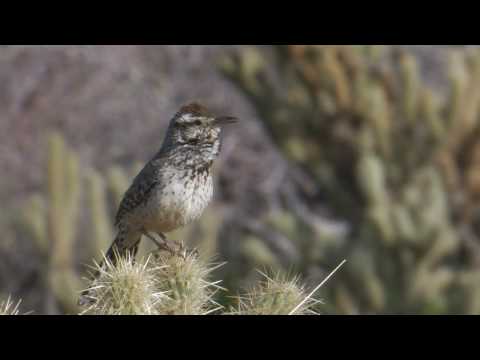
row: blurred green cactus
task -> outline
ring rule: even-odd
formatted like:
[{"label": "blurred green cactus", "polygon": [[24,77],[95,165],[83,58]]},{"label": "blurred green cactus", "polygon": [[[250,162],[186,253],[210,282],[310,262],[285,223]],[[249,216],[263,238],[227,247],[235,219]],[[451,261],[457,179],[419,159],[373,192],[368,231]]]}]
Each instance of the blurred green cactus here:
[{"label": "blurred green cactus", "polygon": [[[47,138],[48,149],[46,179],[47,186],[45,196],[37,194],[28,199],[21,211],[19,221],[24,227],[45,261],[42,273],[46,288],[48,312],[54,312],[57,307],[64,313],[76,314],[79,309],[77,304],[79,291],[84,287],[80,274],[86,269],[79,270],[78,265],[83,259],[100,258],[102,253],[107,249],[113,237],[112,220],[112,210],[118,204],[108,205],[107,186],[112,193],[113,202],[117,201],[123,179],[127,176],[117,169],[112,169],[113,177],[109,176],[108,187],[100,174],[93,170],[81,171],[78,158],[74,152],[67,147],[61,135],[57,133],[51,133]],[[77,253],[77,240],[82,242],[81,248],[88,251]],[[87,209],[88,219],[81,218],[83,209]],[[78,224],[85,220],[90,226],[84,227]]]},{"label": "blurred green cactus", "polygon": [[[113,226],[108,208],[106,188],[103,178],[92,169],[87,176],[88,200],[88,207],[90,210],[90,216],[91,232],[90,236],[93,241],[91,242],[94,247],[91,253],[95,255],[95,257],[101,257],[101,254],[109,247],[114,236]],[[118,200],[117,191],[115,188],[114,192],[115,200]]]},{"label": "blurred green cactus", "polygon": [[[244,51],[230,54],[219,62],[220,69],[251,101],[279,148],[292,163],[297,163],[313,181],[333,214],[350,225],[350,233],[331,242],[321,238],[314,225],[295,209],[287,206],[284,211],[294,218],[294,222],[312,230],[290,232],[270,222],[272,230],[280,231],[294,243],[298,243],[298,236],[307,247],[300,260],[304,275],[315,277],[319,270],[341,255],[351,260],[340,279],[329,290],[336,303],[327,304],[332,312],[346,313],[406,313],[455,312],[480,313],[478,297],[480,283],[474,283],[480,265],[478,261],[480,234],[475,227],[480,201],[480,114],[479,110],[480,82],[480,53],[476,51],[455,51],[450,62],[449,92],[439,95],[424,83],[417,59],[407,51],[391,46],[276,46],[273,53],[275,67],[268,66],[261,48],[251,47]],[[307,191],[303,191],[305,204],[314,204]]]}]

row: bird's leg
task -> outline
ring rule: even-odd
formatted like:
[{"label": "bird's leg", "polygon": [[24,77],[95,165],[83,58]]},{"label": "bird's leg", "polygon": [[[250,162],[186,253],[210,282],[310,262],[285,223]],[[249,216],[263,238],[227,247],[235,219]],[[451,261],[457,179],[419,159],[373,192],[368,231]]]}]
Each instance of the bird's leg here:
[{"label": "bird's leg", "polygon": [[185,260],[187,256],[188,255],[192,254],[196,257],[200,256],[199,255],[199,253],[197,249],[196,248],[190,249],[186,247],[183,240],[180,240],[177,244],[178,248],[179,248],[178,252]]},{"label": "bird's leg", "polygon": [[[177,255],[185,259],[186,257],[186,253],[184,250],[184,245],[183,240],[179,242],[172,241],[168,241],[164,233],[158,232],[157,234],[161,237],[164,242],[172,249],[171,252],[173,255]],[[177,248],[174,251],[173,248]]]},{"label": "bird's leg", "polygon": [[186,247],[183,240],[181,240],[178,245],[179,247],[179,253],[185,260],[187,256],[188,255],[192,254],[196,257],[200,256],[199,255],[198,251],[196,248],[190,249]]},{"label": "bird's leg", "polygon": [[176,252],[172,248],[168,243],[165,237],[166,236],[160,233],[161,234],[159,234],[162,239],[162,243],[161,243],[154,237],[144,229],[142,230],[142,234],[149,238],[149,239],[155,243],[160,250],[164,250],[169,251],[172,255]]},{"label": "bird's leg", "polygon": [[199,252],[197,248],[188,248],[184,245],[184,241],[182,239],[180,242],[180,252],[181,250],[184,255],[184,257],[185,259],[187,255],[192,255],[198,258],[199,256]]},{"label": "bird's leg", "polygon": [[156,234],[158,234],[166,244],[171,244],[167,246],[173,246],[177,248],[173,253],[185,259],[189,253],[192,253],[198,256],[198,251],[195,249],[191,251],[186,247],[183,240],[181,240],[178,242],[169,242],[166,238],[166,236],[162,233],[160,232]]},{"label": "bird's leg", "polygon": [[177,255],[185,259],[189,253],[191,253],[198,257],[198,250],[196,249],[191,250],[187,249],[182,239],[180,242],[172,242],[167,240],[166,235],[160,232],[155,233],[160,237],[162,241],[161,243],[154,237],[144,229],[142,229],[142,234],[149,238],[149,239],[155,243],[160,250],[164,250],[168,251],[172,255]]}]

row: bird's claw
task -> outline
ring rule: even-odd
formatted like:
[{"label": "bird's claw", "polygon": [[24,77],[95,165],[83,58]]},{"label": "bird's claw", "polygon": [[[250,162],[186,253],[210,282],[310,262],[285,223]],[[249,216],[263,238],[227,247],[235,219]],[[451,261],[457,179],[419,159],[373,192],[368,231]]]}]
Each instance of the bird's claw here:
[{"label": "bird's claw", "polygon": [[199,253],[197,249],[196,248],[192,249],[188,249],[185,245],[183,241],[178,241],[180,242],[166,242],[162,244],[158,244],[158,250],[156,251],[165,251],[169,252],[171,256],[176,256],[180,257],[185,260],[186,260],[189,255],[192,255],[196,257],[199,257]]},{"label": "bird's claw", "polygon": [[178,256],[183,258],[185,260],[187,256],[187,250],[184,244],[183,240],[177,243],[178,247],[177,254]]},{"label": "bird's claw", "polygon": [[178,247],[177,255],[181,257],[185,260],[189,255],[193,255],[194,257],[198,257],[199,255],[199,253],[197,249],[196,248],[190,249],[186,247],[183,241],[179,241],[181,242],[177,243]]}]

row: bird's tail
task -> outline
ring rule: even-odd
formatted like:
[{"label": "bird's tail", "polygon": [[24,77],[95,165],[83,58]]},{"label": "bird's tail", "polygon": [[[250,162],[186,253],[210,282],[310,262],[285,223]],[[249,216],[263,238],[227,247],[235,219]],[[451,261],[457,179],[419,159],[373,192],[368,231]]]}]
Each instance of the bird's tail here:
[{"label": "bird's tail", "polygon": [[[138,250],[139,243],[141,238],[141,234],[135,234],[135,236],[123,231],[119,231],[119,232],[106,253],[103,260],[99,264],[99,269],[105,268],[105,262],[109,262],[111,265],[116,266],[119,259],[129,257],[134,260]],[[90,289],[87,289],[82,292],[78,303],[81,306],[94,302],[94,298]],[[96,270],[92,275],[92,282],[96,280],[100,275],[100,271]]]},{"label": "bird's tail", "polygon": [[105,254],[105,259],[100,263],[100,267],[102,267],[105,261],[110,262],[115,267],[119,258],[126,258],[128,255],[132,259],[134,259],[138,251],[139,241],[140,243],[140,236],[137,241],[133,245],[127,246],[120,246],[120,245],[116,238]]}]

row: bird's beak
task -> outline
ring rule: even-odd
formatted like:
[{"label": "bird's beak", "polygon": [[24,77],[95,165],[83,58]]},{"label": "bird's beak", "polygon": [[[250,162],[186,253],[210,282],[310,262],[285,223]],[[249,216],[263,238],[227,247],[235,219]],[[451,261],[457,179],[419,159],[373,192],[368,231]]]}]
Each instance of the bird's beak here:
[{"label": "bird's beak", "polygon": [[213,120],[214,125],[218,125],[219,126],[231,124],[237,122],[237,118],[230,116],[222,116],[214,118],[214,122]]}]

